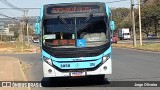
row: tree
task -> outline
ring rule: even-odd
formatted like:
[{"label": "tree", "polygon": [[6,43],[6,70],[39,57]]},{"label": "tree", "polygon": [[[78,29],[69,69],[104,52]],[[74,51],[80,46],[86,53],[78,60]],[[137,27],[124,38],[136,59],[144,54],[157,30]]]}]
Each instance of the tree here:
[{"label": "tree", "polygon": [[19,31],[20,27],[19,29],[20,25],[21,24],[17,23],[16,24],[9,27],[10,32],[11,31],[14,31],[14,38],[18,38],[19,36]]},{"label": "tree", "polygon": [[118,28],[130,27],[129,17],[130,9],[126,8],[115,8],[117,9],[112,9],[113,18],[114,22],[115,20],[116,28]]},{"label": "tree", "polygon": [[[159,23],[158,23],[160,19],[160,2],[157,0],[149,0],[151,1],[146,0],[145,2],[147,3],[142,7],[141,8],[141,14],[142,28],[142,32],[146,34],[148,36],[149,34],[153,34],[158,35],[159,31],[158,32]],[[139,27],[139,21],[138,16],[139,18],[138,11],[137,9],[136,14],[136,25],[138,29]],[[151,2],[153,3],[148,3]]]}]

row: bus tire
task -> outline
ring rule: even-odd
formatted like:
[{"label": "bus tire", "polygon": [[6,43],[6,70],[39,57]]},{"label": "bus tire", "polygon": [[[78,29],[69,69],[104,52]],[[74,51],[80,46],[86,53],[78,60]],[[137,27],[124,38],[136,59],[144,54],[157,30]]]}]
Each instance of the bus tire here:
[{"label": "bus tire", "polygon": [[97,76],[98,80],[99,81],[104,81],[105,77],[105,75],[99,75]]},{"label": "bus tire", "polygon": [[50,87],[51,85],[51,78],[49,77],[43,77],[42,82],[41,80],[41,85],[44,87]]},{"label": "bus tire", "polygon": [[105,80],[105,75],[94,75],[90,77],[91,80],[100,81],[100,82]]}]

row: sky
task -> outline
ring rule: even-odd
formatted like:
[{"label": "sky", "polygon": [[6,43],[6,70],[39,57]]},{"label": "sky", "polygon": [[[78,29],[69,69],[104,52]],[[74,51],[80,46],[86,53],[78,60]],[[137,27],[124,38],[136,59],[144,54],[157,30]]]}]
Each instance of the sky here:
[{"label": "sky", "polygon": [[[59,3],[60,1],[60,3],[63,2],[61,3],[72,1],[70,0],[5,0],[7,1],[15,6],[19,8],[40,8],[42,5],[47,4]],[[111,8],[117,8],[121,7],[130,8],[130,3],[131,3],[130,1],[132,0],[121,0],[122,1],[120,2],[115,2],[113,1],[120,1],[120,0],[98,0],[100,2],[114,2],[114,3],[108,3],[108,6]],[[6,15],[12,17],[22,16],[23,14],[23,12],[16,10],[8,10],[0,9],[0,13],[1,12]],[[39,16],[39,10],[29,10],[28,14],[26,15],[31,16]],[[10,8],[1,2],[2,1],[4,0],[0,0],[0,4],[0,8]],[[82,0],[82,2],[89,1],[93,2],[97,2],[97,0],[86,0]],[[75,1],[81,1],[79,0],[73,0],[73,1],[77,2]],[[136,2],[138,0],[134,0],[136,4]]]}]

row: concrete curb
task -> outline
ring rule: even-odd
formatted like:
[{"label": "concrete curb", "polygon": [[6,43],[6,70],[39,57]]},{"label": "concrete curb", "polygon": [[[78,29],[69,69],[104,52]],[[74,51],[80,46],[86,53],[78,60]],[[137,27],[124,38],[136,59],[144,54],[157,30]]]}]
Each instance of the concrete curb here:
[{"label": "concrete curb", "polygon": [[[20,71],[24,81],[28,81],[27,77],[25,75],[24,70],[23,72],[21,64],[19,60],[13,57],[9,57],[15,60],[19,63]],[[27,90],[33,90],[29,87],[27,87]]]}]

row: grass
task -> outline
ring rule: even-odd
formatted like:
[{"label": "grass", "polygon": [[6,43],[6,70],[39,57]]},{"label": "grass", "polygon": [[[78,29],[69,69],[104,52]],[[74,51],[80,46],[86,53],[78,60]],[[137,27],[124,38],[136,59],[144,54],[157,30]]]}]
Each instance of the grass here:
[{"label": "grass", "polygon": [[141,50],[151,51],[160,52],[160,43],[154,43],[152,44],[145,44],[141,45],[143,46],[137,45],[137,47],[133,47],[133,45],[131,44],[112,44],[113,47],[126,48],[136,49]]},{"label": "grass", "polygon": [[1,53],[4,53],[9,51],[12,52],[19,52],[23,51],[24,52],[28,52],[27,49],[31,48],[27,46],[26,45],[21,43],[22,42],[1,42],[0,45]]},{"label": "grass", "polygon": [[17,51],[21,51],[23,47],[24,50],[25,49],[29,49],[29,47],[24,44],[23,44],[20,42],[15,42],[14,45],[15,43],[15,47]]}]

